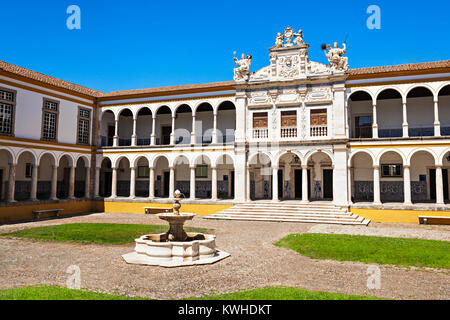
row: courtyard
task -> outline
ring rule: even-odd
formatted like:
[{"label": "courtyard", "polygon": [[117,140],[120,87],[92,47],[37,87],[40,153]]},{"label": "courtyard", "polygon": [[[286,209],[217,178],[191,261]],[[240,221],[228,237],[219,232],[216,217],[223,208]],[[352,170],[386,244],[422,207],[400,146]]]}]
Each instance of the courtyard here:
[{"label": "courtyard", "polygon": [[[354,236],[368,236],[450,241],[450,226],[430,226],[406,224],[371,223],[368,227],[293,223],[251,222],[205,220],[198,216],[193,221],[186,222],[186,227],[200,229],[216,235],[218,248],[232,254],[229,258],[211,265],[184,267],[176,269],[127,264],[120,256],[133,250],[135,243],[115,244],[101,244],[79,241],[66,242],[4,236],[0,236],[0,290],[32,286],[54,286],[65,287],[68,275],[66,271],[69,266],[79,266],[81,273],[81,290],[151,299],[176,299],[195,298],[261,288],[298,288],[307,290],[391,299],[450,299],[450,277],[448,268],[437,268],[367,263],[355,261],[340,261],[328,259],[313,259],[275,243],[294,234],[301,236],[308,234],[344,234]],[[98,213],[87,215],[0,226],[0,235],[36,227],[91,223],[134,225],[154,225],[165,225],[154,215],[111,213]],[[367,285],[368,267],[375,265],[381,269],[381,289],[369,289]]]}]

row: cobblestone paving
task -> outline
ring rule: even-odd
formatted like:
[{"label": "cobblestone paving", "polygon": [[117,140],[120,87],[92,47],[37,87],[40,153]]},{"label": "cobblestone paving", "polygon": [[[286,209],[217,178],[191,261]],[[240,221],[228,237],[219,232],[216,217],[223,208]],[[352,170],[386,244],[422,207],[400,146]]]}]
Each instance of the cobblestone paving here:
[{"label": "cobblestone paving", "polygon": [[[0,238],[0,289],[40,284],[65,286],[68,275],[65,270],[71,265],[77,265],[81,268],[82,288],[90,290],[146,297],[154,299],[175,299],[270,286],[289,286],[312,290],[376,296],[397,299],[450,299],[450,277],[449,270],[406,268],[390,266],[380,266],[382,278],[380,290],[367,289],[367,265],[362,263],[310,259],[287,249],[274,246],[274,242],[292,233],[325,232],[417,237],[448,240],[450,230],[449,226],[428,226],[372,223],[367,228],[285,223],[225,221],[207,220],[197,217],[186,226],[204,227],[214,229],[213,233],[217,235],[217,244],[220,249],[230,253],[231,257],[212,265],[186,267],[174,269],[126,264],[120,255],[133,251],[135,245],[104,245],[73,243],[68,244],[21,239]],[[163,224],[157,217],[137,214],[125,214],[102,213],[90,215],[28,223],[0,226],[0,234],[21,229],[39,226],[81,222],[108,223],[132,223]]]}]

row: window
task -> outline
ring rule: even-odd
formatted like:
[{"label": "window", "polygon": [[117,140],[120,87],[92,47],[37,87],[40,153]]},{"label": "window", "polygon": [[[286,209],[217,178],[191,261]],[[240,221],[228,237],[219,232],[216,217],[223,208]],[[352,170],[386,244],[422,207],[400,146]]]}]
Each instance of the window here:
[{"label": "window", "polygon": [[90,130],[90,117],[91,111],[87,109],[79,108],[78,121],[78,143],[81,144],[89,144]]},{"label": "window", "polygon": [[266,112],[262,113],[254,113],[253,116],[253,128],[268,128],[268,113]]},{"label": "window", "polygon": [[382,177],[402,177],[402,165],[398,164],[384,164],[386,165],[381,165]]},{"label": "window", "polygon": [[14,118],[15,100],[15,95],[16,97],[15,91],[12,91],[5,89],[0,88],[0,135],[13,135]]},{"label": "window", "polygon": [[310,128],[311,130],[310,135],[313,137],[317,137],[326,136],[328,135],[327,124],[327,109],[313,109],[310,113]]},{"label": "window", "polygon": [[139,166],[138,169],[138,178],[148,178],[149,176],[149,171],[150,171],[149,167],[143,166]]},{"label": "window", "polygon": [[26,163],[25,170],[25,177],[27,178],[31,178],[32,176],[32,169],[33,167],[31,163]]},{"label": "window", "polygon": [[196,167],[195,174],[196,178],[207,178],[208,176],[208,166],[206,165],[200,165]]},{"label": "window", "polygon": [[372,138],[372,116],[359,116],[355,117],[355,137],[358,138]]},{"label": "window", "polygon": [[42,139],[49,141],[57,141],[58,118],[59,106],[59,102],[47,99],[44,99],[43,113],[42,132]]}]

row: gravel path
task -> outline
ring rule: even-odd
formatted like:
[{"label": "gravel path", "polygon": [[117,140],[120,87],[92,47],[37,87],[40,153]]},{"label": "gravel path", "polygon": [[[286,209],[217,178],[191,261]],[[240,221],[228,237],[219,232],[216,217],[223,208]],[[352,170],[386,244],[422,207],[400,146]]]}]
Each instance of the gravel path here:
[{"label": "gravel path", "polygon": [[[351,232],[377,235],[419,237],[430,239],[448,239],[450,228],[446,227],[372,223],[368,228],[347,228],[308,224],[224,221],[205,220],[198,217],[185,225],[199,227],[212,228],[217,236],[217,244],[220,249],[230,253],[231,257],[212,265],[186,267],[174,269],[126,264],[120,255],[133,251],[135,244],[123,245],[67,244],[21,239],[0,238],[0,289],[40,284],[65,286],[67,278],[66,269],[71,265],[77,265],[81,268],[82,288],[96,291],[146,297],[154,299],[175,299],[270,286],[288,286],[314,290],[374,296],[397,299],[450,299],[450,279],[449,270],[406,268],[381,265],[381,290],[371,290],[367,288],[367,264],[355,262],[341,262],[325,260],[312,260],[287,249],[274,246],[274,242],[292,233],[321,232]],[[162,224],[158,217],[133,214],[109,214],[102,213],[55,220],[0,226],[0,233],[38,226],[80,222],[133,223]]]}]

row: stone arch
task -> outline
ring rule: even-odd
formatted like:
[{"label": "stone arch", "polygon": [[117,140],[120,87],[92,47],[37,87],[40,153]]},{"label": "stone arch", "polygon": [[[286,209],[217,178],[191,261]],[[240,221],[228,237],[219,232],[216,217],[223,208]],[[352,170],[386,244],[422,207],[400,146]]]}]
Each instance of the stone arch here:
[{"label": "stone arch", "polygon": [[406,98],[406,96],[404,93],[400,88],[393,86],[388,86],[380,88],[375,94],[374,97],[375,97],[375,101],[378,101],[381,94],[382,93],[386,91],[391,90],[397,91],[400,95],[403,102]]},{"label": "stone arch", "polygon": [[405,165],[411,165],[411,160],[414,156],[416,154],[419,152],[425,152],[430,154],[433,158],[435,162],[435,164],[438,164],[439,162],[439,158],[437,154],[432,150],[427,148],[417,148],[413,150],[407,155]]},{"label": "stone arch", "polygon": [[162,158],[166,159],[167,163],[169,164],[171,163],[169,157],[163,154],[158,154],[160,155],[156,155],[151,161],[152,167],[155,168],[158,161],[159,160]]},{"label": "stone arch", "polygon": [[[207,161],[205,161],[205,163],[211,166],[213,163],[211,160],[210,156],[203,154],[202,154],[195,156],[192,160],[191,167],[194,167],[199,164],[203,163],[203,160],[207,159]],[[200,158],[201,162],[199,163],[198,161]]]},{"label": "stone arch", "polygon": [[84,163],[85,166],[87,167],[91,167],[90,162],[91,162],[89,158],[85,155],[80,155],[76,158],[76,162],[74,163],[76,163],[80,160],[78,159],[83,159]]},{"label": "stone arch", "polygon": [[418,88],[424,88],[430,91],[431,95],[433,98],[434,101],[439,93],[433,88],[429,85],[425,83],[421,83],[419,84],[414,84],[409,87],[405,92],[405,97],[407,98],[411,91]]},{"label": "stone arch", "polygon": [[[255,160],[254,158],[260,155],[266,156],[269,159],[270,163],[273,163],[273,158],[271,154],[266,152],[260,151],[259,151],[252,154],[248,157],[248,159],[247,163],[250,164],[248,165],[258,163],[253,161],[254,160]],[[256,161],[258,161],[257,159]]]},{"label": "stone arch", "polygon": [[348,101],[351,100],[351,97],[356,94],[360,92],[361,92],[365,93],[371,97],[373,103],[374,102],[376,101],[376,96],[374,96],[373,92],[372,92],[369,90],[363,88],[359,88],[349,94],[347,99]]},{"label": "stone arch", "polygon": [[378,154],[377,159],[375,165],[380,165],[380,161],[384,155],[390,152],[395,153],[401,157],[403,165],[407,163],[407,159],[406,157],[400,150],[396,149],[384,149]]},{"label": "stone arch", "polygon": [[38,158],[35,153],[32,149],[22,149],[17,153],[16,158],[16,162],[18,163],[20,158],[23,154],[28,153],[32,156],[32,164],[38,164],[37,160]]},{"label": "stone arch", "polygon": [[148,156],[144,155],[140,155],[136,156],[132,161],[130,161],[131,166],[136,168],[137,167],[140,160],[143,159],[147,160],[147,161],[149,165],[151,164],[151,160]]},{"label": "stone arch", "polygon": [[333,166],[334,166],[334,154],[329,150],[323,149],[325,150],[317,150],[309,151],[305,156],[305,163],[308,163],[311,158],[314,154],[320,153],[324,153],[325,154],[329,157],[331,161]]},{"label": "stone arch", "polygon": [[356,151],[351,153],[348,162],[349,167],[351,164],[353,159],[357,154],[364,153],[370,156],[370,157],[372,160],[374,166],[376,162],[376,158],[375,156],[371,151],[367,150],[358,150]]},{"label": "stone arch", "polygon": [[303,165],[304,161],[304,159],[302,154],[296,151],[281,151],[277,153],[278,154],[274,156],[274,164],[279,166],[280,159],[284,156],[290,154],[292,154],[298,157]]},{"label": "stone arch", "polygon": [[120,156],[115,159],[113,167],[115,168],[119,168],[118,167],[120,163],[124,158],[128,160],[129,164],[131,165],[132,162],[130,158],[126,155],[121,155],[123,156]]},{"label": "stone arch", "polygon": [[68,160],[68,165],[71,166],[75,166],[75,162],[76,164],[74,157],[69,153],[61,153],[57,159],[57,161],[58,165],[65,156]]},{"label": "stone arch", "polygon": [[[234,159],[232,155],[226,153],[218,155],[215,159],[214,162],[213,162],[216,167],[220,165],[228,164],[232,164],[234,167]],[[226,159],[232,160],[228,163]],[[224,164],[224,160],[225,158],[225,162]]]},{"label": "stone arch", "polygon": [[188,164],[186,165],[190,166],[191,162],[187,155],[179,154],[181,155],[178,155],[169,162],[169,166],[175,167],[176,166],[182,164]]}]

